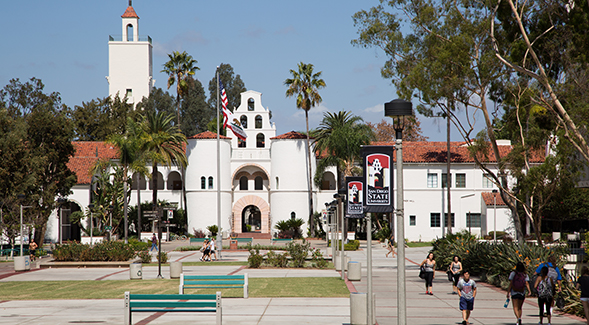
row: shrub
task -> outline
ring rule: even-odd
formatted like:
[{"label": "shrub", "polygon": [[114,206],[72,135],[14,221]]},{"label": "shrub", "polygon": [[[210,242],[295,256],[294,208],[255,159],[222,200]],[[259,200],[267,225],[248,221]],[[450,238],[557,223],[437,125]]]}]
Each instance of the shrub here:
[{"label": "shrub", "polygon": [[152,243],[139,241],[137,238],[130,238],[128,242],[131,247],[132,247],[134,251],[138,251],[147,250],[150,248],[151,244]]},{"label": "shrub", "polygon": [[359,240],[350,240],[349,243],[345,244],[344,246],[344,250],[347,251],[354,251],[358,250],[360,244]]},{"label": "shrub", "polygon": [[163,264],[163,263],[167,263],[168,259],[168,255],[167,252],[161,251],[159,253],[158,251],[157,257],[158,261]]},{"label": "shrub", "polygon": [[218,232],[218,226],[216,225],[209,225],[211,226],[207,226],[207,230],[211,233],[211,237],[216,237]]},{"label": "shrub", "polygon": [[248,266],[251,268],[259,268],[262,264],[264,259],[262,255],[260,253],[260,245],[258,244],[254,247],[252,249],[251,244],[248,243],[248,249],[250,254],[248,258]]},{"label": "shrub", "polygon": [[205,232],[203,230],[199,229],[197,230],[193,228],[194,238],[205,238],[206,236]]},{"label": "shrub", "polygon": [[278,221],[275,227],[279,231],[278,238],[293,238],[295,239],[302,238],[302,235],[300,227],[304,224],[304,220],[298,218],[295,219],[291,219]]},{"label": "shrub", "polygon": [[288,262],[288,254],[286,253],[275,253],[275,252],[271,250],[266,254],[267,258],[267,263],[272,266],[274,267],[278,267],[283,268],[287,266]]},{"label": "shrub", "polygon": [[320,250],[319,249],[315,249],[313,250],[312,251],[312,265],[315,267],[320,268],[322,269],[327,267],[328,263],[324,258]]},{"label": "shrub", "polygon": [[386,226],[381,229],[375,232],[373,236],[374,238],[382,242],[384,242],[385,239],[389,239],[391,236],[391,230]]},{"label": "shrub", "polygon": [[147,250],[142,250],[137,253],[137,255],[140,259],[142,264],[143,263],[150,263],[152,258],[152,256],[150,255],[148,250],[146,249]]},{"label": "shrub", "polygon": [[56,261],[127,261],[135,256],[135,251],[131,246],[120,241],[108,241],[104,242],[98,243],[91,247],[90,245],[73,242],[69,242],[64,244],[57,244],[53,251],[53,255]]},{"label": "shrub", "polygon": [[291,263],[293,267],[299,268],[304,267],[306,259],[310,249],[310,243],[303,240],[303,243],[288,243],[286,247],[288,252],[291,257]]}]

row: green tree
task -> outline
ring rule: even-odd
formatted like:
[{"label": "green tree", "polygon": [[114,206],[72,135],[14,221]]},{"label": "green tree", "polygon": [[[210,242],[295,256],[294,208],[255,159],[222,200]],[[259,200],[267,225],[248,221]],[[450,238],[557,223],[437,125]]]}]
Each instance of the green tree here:
[{"label": "green tree", "polygon": [[181,122],[183,126],[182,131],[187,137],[190,137],[207,130],[207,126],[214,116],[214,112],[206,102],[206,95],[203,86],[199,80],[189,77],[187,80],[189,90],[182,103]]},{"label": "green tree", "polygon": [[148,112],[163,112],[168,115],[175,115],[176,111],[176,101],[172,95],[168,92],[160,88],[153,88],[148,98],[143,98],[143,100],[137,104],[137,110],[145,114]]},{"label": "green tree", "polygon": [[169,60],[164,65],[164,69],[160,71],[169,75],[167,84],[168,90],[175,82],[177,86],[176,106],[177,105],[177,125],[181,130],[180,119],[180,102],[189,90],[188,77],[194,75],[196,70],[200,70],[200,68],[196,66],[197,61],[185,51],[181,53],[177,51],[174,51],[170,54],[168,54]]},{"label": "green tree", "polygon": [[128,195],[129,191],[127,186],[130,181],[128,177],[130,171],[144,174],[148,173],[145,167],[145,159],[144,154],[141,149],[143,146],[143,142],[142,131],[140,127],[136,122],[129,118],[127,122],[127,132],[123,135],[116,134],[109,136],[107,142],[114,144],[117,147],[119,156],[119,163],[122,169],[123,195],[124,230],[125,244],[128,240],[128,207],[129,199]]},{"label": "green tree", "polygon": [[187,159],[185,153],[184,147],[187,143],[186,136],[181,133],[178,127],[172,124],[173,119],[173,115],[167,115],[162,112],[147,112],[143,119],[141,126],[143,133],[143,148],[141,148],[145,153],[146,159],[152,163],[152,196],[153,210],[157,209],[157,187],[158,173],[157,168],[158,164],[164,164],[170,168],[173,164],[185,168],[187,164]]},{"label": "green tree", "polygon": [[315,229],[313,217],[314,210],[313,206],[312,189],[311,151],[309,136],[308,113],[313,107],[321,103],[322,99],[319,94],[318,90],[326,86],[325,82],[321,77],[322,72],[314,72],[314,68],[313,64],[306,64],[301,61],[298,65],[298,70],[289,70],[292,77],[285,80],[284,83],[288,88],[286,92],[286,97],[292,97],[296,96],[296,105],[298,109],[304,110],[305,114],[306,123],[308,168],[309,170],[308,174],[309,212],[310,227],[312,231],[311,236],[314,236],[314,229]]},{"label": "green tree", "polygon": [[241,100],[241,93],[247,90],[239,74],[235,74],[233,67],[229,64],[222,63],[217,69],[213,78],[209,82],[208,86],[209,96],[209,105],[213,111],[217,111],[217,73],[219,73],[219,78],[223,84],[226,92],[228,104],[228,109],[233,112],[234,109],[240,106]]},{"label": "green tree", "polygon": [[76,140],[81,141],[105,141],[110,135],[117,134],[124,134],[128,117],[136,120],[138,115],[138,111],[133,110],[133,105],[126,102],[126,99],[121,99],[117,94],[114,98],[108,97],[95,99],[88,102],[83,102],[81,106],[75,106],[70,115],[73,122]]},{"label": "green tree", "polygon": [[338,182],[338,188],[344,187],[344,180],[345,176],[353,176],[362,174],[362,168],[358,167],[358,163],[361,159],[360,148],[363,145],[367,145],[376,139],[372,128],[368,125],[363,123],[363,119],[361,117],[354,115],[351,112],[341,111],[337,113],[325,112],[321,123],[317,129],[311,132],[314,138],[313,142],[316,155],[322,157],[317,166],[317,170],[315,174],[315,185],[320,186],[323,174],[328,166],[336,166]]}]

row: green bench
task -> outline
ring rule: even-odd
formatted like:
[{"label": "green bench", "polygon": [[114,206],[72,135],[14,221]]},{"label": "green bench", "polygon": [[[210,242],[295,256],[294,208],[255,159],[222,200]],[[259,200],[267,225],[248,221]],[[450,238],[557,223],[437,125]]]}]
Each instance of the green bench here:
[{"label": "green bench", "polygon": [[249,293],[248,286],[248,274],[240,275],[185,275],[183,272],[180,276],[179,294],[184,294],[185,289],[191,289],[222,288],[243,288],[243,294],[244,298],[248,298]]},{"label": "green bench", "polygon": [[230,240],[235,240],[239,243],[237,244],[242,244],[246,243],[244,244],[250,243],[250,245],[253,241],[253,237],[249,238],[233,238]]},{"label": "green bench", "polygon": [[271,240],[272,246],[275,243],[286,243],[291,242],[294,240],[291,238],[274,238]]},{"label": "green bench", "polygon": [[192,294],[188,295],[166,294],[131,294],[127,291],[124,298],[125,302],[125,316],[124,324],[128,325],[132,324],[132,313],[135,312],[211,312],[216,312],[216,325],[222,324],[222,315],[221,292],[214,294]]},{"label": "green bench", "polygon": [[190,245],[192,245],[192,243],[200,243],[202,245],[207,238],[190,238]]}]

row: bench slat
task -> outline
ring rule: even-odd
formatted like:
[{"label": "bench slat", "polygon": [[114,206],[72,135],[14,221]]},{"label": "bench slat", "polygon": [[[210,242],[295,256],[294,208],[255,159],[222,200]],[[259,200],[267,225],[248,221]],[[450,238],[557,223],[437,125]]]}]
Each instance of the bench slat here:
[{"label": "bench slat", "polygon": [[176,307],[181,308],[197,308],[212,307],[216,307],[216,300],[210,301],[185,301],[181,302],[177,301],[168,301],[164,300],[154,301],[138,301],[130,300],[130,306],[132,310],[138,308],[154,308],[158,307],[163,308],[169,307],[172,308]]},{"label": "bench slat", "polygon": [[184,279],[187,280],[212,279],[244,279],[244,275],[184,275]]},{"label": "bench slat", "polygon": [[215,300],[217,295],[213,294],[130,294],[130,299],[135,300]]},{"label": "bench slat", "polygon": [[187,280],[183,282],[185,286],[188,285],[242,285],[244,284],[244,280],[209,280],[203,281],[191,280]]},{"label": "bench slat", "polygon": [[131,312],[196,312],[194,311],[203,312],[216,312],[216,309],[175,309],[177,308],[171,309],[159,309],[156,308],[152,309],[131,309]]}]

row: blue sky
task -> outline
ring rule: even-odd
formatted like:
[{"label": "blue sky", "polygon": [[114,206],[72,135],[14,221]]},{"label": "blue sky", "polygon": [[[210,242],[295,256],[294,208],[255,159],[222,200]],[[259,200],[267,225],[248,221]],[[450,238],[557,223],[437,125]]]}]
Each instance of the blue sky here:
[{"label": "blue sky", "polygon": [[[298,62],[313,63],[317,72],[322,70],[327,87],[320,92],[324,102],[310,112],[310,128],[318,126],[325,111],[351,111],[366,121],[377,122],[384,118],[384,103],[398,97],[391,81],[381,78],[380,69],[386,59],[382,51],[353,47],[349,42],[358,36],[351,17],[356,12],[378,4],[379,0],[297,1],[253,1],[135,0],[132,5],[139,17],[139,35],[150,35],[154,45],[153,56],[155,87],[166,88],[167,75],[159,72],[171,51],[186,51],[198,61],[196,76],[208,90],[208,81],[213,78],[216,65],[229,62],[244,81],[247,89],[262,92],[262,105],[271,110],[278,134],[305,129],[304,113],[296,108],[294,98],[285,98],[284,80],[290,76],[289,69],[295,69]],[[108,35],[121,35],[122,26],[121,17],[128,4],[127,0],[75,1],[71,0],[51,1],[30,0],[26,1],[3,1],[0,16],[2,50],[0,54],[0,88],[14,78],[25,80],[35,76],[43,81],[47,90],[61,93],[63,102],[70,107],[108,95]],[[419,116],[424,134],[432,141],[445,141],[445,122]],[[462,140],[455,129],[451,140]]]}]

